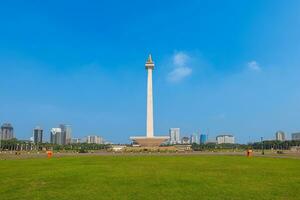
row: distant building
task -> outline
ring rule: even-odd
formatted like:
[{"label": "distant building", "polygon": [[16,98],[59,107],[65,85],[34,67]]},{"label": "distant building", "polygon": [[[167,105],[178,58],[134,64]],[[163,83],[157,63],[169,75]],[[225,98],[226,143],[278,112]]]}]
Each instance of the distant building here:
[{"label": "distant building", "polygon": [[117,151],[122,151],[127,147],[124,145],[112,145],[111,149],[114,151],[119,152]]},{"label": "distant building", "polygon": [[300,152],[300,147],[298,146],[293,146],[289,148],[291,149],[290,150],[293,152]]},{"label": "distant building", "polygon": [[62,144],[70,144],[71,142],[71,136],[72,132],[71,127],[70,125],[62,124],[58,127],[61,128],[62,136],[63,139]]},{"label": "distant building", "polygon": [[199,135],[197,133],[193,133],[190,137],[190,142],[191,144],[195,143],[199,144]]},{"label": "distant building", "polygon": [[180,128],[170,128],[169,132],[170,140],[170,144],[180,144]]},{"label": "distant building", "polygon": [[65,143],[64,144],[65,140],[65,136],[62,132],[61,128],[53,128],[51,129],[50,138],[50,142],[53,144],[64,145]]},{"label": "distant building", "polygon": [[275,135],[276,136],[276,140],[279,141],[285,141],[285,133],[282,131],[277,131]]},{"label": "distant building", "polygon": [[190,144],[190,138],[188,137],[183,137],[181,143],[184,144]]},{"label": "distant building", "polygon": [[233,135],[220,135],[216,137],[217,144],[233,144],[235,143],[235,139]]},{"label": "distant building", "polygon": [[1,127],[0,135],[0,139],[3,140],[9,140],[14,138],[14,131],[13,126],[9,123],[4,123]]},{"label": "distant building", "polygon": [[99,136],[91,135],[92,136],[87,136],[86,141],[87,143],[92,144],[104,144],[103,138]]},{"label": "distant building", "polygon": [[39,127],[35,127],[37,128],[34,128],[33,133],[33,141],[35,144],[40,143],[44,142],[43,141],[43,129]]},{"label": "distant building", "polygon": [[76,144],[81,143],[81,139],[79,138],[72,138],[71,142],[72,144]]},{"label": "distant building", "polygon": [[292,140],[300,140],[300,132],[296,133],[292,133]]},{"label": "distant building", "polygon": [[181,144],[179,145],[174,145],[174,147],[175,147],[177,151],[181,152],[190,151],[192,150],[191,146],[193,145],[189,144]]},{"label": "distant building", "polygon": [[71,144],[72,140],[71,136],[72,134],[72,130],[70,125],[62,124],[61,125],[60,123],[59,128],[52,128],[51,131],[50,138],[50,142],[53,144],[57,144],[62,145]]},{"label": "distant building", "polygon": [[207,141],[207,135],[205,134],[201,134],[200,137],[200,142],[201,144],[205,144]]}]

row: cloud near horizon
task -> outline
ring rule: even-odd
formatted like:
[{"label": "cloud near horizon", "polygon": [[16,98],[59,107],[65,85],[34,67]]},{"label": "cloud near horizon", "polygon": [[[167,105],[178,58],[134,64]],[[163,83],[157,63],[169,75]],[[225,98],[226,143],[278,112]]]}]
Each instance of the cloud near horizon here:
[{"label": "cloud near horizon", "polygon": [[183,52],[176,52],[172,57],[172,63],[173,67],[172,71],[168,73],[167,80],[170,82],[179,82],[181,81],[192,74],[192,68],[188,66],[188,64],[190,60],[191,59],[189,55]]}]

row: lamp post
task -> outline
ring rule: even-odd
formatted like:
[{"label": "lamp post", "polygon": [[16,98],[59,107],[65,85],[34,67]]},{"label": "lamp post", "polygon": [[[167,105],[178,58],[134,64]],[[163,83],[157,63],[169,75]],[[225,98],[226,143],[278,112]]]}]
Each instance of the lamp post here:
[{"label": "lamp post", "polygon": [[261,137],[261,143],[262,147],[261,145],[262,151],[262,155],[264,155],[264,144],[263,137]]}]

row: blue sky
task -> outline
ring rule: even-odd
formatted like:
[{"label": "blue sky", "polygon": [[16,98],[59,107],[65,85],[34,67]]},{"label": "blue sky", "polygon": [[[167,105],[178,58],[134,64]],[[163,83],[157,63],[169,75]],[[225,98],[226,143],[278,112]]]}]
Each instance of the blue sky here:
[{"label": "blue sky", "polygon": [[300,67],[300,2],[296,0],[283,1],[279,0],[178,1],[53,1],[1,1],[0,6],[0,92],[0,123],[11,122],[15,128],[16,137],[26,139],[30,137],[35,126],[40,125],[45,129],[47,140],[50,128],[62,123],[72,124],[74,137],[83,137],[90,134],[97,134],[112,142],[129,142],[128,136],[145,134],[146,98],[146,73],[144,66],[148,53],[152,53],[156,66],[154,73],[154,93],[155,135],[167,135],[169,127],[180,127],[182,136],[198,131],[205,132],[209,129],[209,137],[222,133],[233,133],[239,142],[258,140],[262,136],[273,139],[276,130],[283,130],[289,133],[300,130]]}]

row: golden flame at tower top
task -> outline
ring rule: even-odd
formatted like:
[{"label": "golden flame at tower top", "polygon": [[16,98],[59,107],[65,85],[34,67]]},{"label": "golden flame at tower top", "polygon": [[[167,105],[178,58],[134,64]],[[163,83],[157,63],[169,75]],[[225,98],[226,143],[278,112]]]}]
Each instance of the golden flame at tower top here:
[{"label": "golden flame at tower top", "polygon": [[148,58],[147,63],[153,63],[151,54],[149,54]]},{"label": "golden flame at tower top", "polygon": [[148,68],[153,69],[154,67],[154,62],[153,62],[151,54],[149,54],[148,58],[145,65],[146,69],[150,69]]}]

